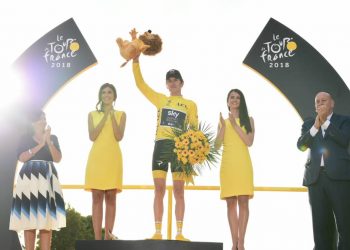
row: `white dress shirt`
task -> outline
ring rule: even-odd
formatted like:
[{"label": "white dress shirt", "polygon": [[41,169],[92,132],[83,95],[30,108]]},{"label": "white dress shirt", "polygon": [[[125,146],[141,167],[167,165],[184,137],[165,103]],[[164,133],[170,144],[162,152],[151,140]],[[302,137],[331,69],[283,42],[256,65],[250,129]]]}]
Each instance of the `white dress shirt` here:
[{"label": "white dress shirt", "polygon": [[[323,137],[324,137],[325,133],[325,132],[327,129],[330,123],[330,120],[333,114],[332,112],[331,114],[327,116],[327,120],[321,125],[321,129]],[[314,126],[312,126],[310,130],[310,133],[313,138],[318,132],[320,130],[318,129]],[[321,162],[320,166],[323,166],[324,168],[324,162],[323,155],[322,153]]]}]

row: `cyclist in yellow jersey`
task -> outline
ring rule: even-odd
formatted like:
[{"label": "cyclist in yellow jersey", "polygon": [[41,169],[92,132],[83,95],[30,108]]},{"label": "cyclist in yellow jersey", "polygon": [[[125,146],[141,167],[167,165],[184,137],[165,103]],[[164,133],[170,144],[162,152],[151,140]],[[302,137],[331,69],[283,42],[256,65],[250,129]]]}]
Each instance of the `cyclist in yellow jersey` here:
[{"label": "cyclist in yellow jersey", "polygon": [[[169,97],[155,91],[145,83],[141,73],[138,57],[133,60],[133,72],[136,84],[139,89],[143,94],[157,109],[157,127],[152,164],[152,170],[155,188],[154,207],[155,227],[157,232],[149,239],[162,240],[161,230],[163,211],[163,203],[166,187],[166,177],[170,161],[160,160],[160,150],[166,144],[171,142],[169,135],[173,128],[182,129],[188,125],[197,128],[198,124],[197,106],[193,101],[183,98],[181,92],[184,82],[179,71],[174,69],[168,71],[166,75],[166,85],[170,93]],[[173,190],[176,203],[175,208],[175,214],[177,222],[177,231],[176,240],[189,241],[182,235],[182,228],[185,208],[184,195],[184,187],[185,177],[184,173],[175,166],[171,166],[171,170],[173,179]]]}]

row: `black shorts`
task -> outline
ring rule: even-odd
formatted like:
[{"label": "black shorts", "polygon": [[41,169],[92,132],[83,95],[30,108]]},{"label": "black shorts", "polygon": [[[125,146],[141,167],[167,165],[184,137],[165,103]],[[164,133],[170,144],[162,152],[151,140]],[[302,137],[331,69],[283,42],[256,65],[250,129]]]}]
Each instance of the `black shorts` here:
[{"label": "black shorts", "polygon": [[179,166],[175,166],[175,164],[170,164],[171,162],[175,162],[176,158],[176,154],[171,154],[171,156],[164,156],[164,152],[163,150],[170,147],[174,150],[174,141],[169,139],[162,139],[164,140],[159,140],[155,142],[154,150],[153,152],[152,167],[152,171],[158,170],[167,172],[168,170],[169,165],[171,165],[171,171],[172,173],[177,172],[183,172],[182,168]]}]

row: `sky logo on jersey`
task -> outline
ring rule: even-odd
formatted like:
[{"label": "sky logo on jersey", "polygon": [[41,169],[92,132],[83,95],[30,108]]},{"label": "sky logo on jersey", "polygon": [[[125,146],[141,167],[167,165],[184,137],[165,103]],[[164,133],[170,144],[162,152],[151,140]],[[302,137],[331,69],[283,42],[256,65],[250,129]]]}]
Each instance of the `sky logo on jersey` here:
[{"label": "sky logo on jersey", "polygon": [[178,119],[176,118],[178,117],[180,113],[176,111],[172,110],[169,110],[168,113],[168,117],[174,117],[174,119]]},{"label": "sky logo on jersey", "polygon": [[162,126],[166,126],[181,129],[185,128],[184,127],[186,117],[186,113],[177,110],[171,109],[163,108],[161,112],[161,116],[160,125]]}]

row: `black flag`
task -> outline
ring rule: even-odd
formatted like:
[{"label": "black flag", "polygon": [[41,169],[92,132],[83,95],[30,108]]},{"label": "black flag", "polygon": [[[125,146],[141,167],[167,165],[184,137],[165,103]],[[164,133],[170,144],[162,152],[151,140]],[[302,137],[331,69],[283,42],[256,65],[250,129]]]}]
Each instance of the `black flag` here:
[{"label": "black flag", "polygon": [[41,108],[61,86],[79,73],[88,67],[94,65],[97,61],[90,48],[73,19],[71,18],[50,31],[42,37],[31,46],[15,61],[14,66],[16,71],[19,75],[25,89],[26,97],[25,104],[34,107]]},{"label": "black flag", "polygon": [[282,92],[295,108],[303,119],[313,116],[315,115],[314,100],[315,96],[318,92],[323,91],[330,93],[336,101],[335,112],[346,115],[350,115],[350,90],[338,74],[322,55],[301,37],[297,34],[279,22],[271,18],[259,36],[243,62],[245,64],[257,71],[266,78]]}]

